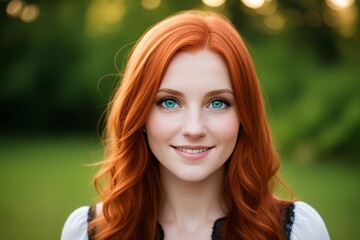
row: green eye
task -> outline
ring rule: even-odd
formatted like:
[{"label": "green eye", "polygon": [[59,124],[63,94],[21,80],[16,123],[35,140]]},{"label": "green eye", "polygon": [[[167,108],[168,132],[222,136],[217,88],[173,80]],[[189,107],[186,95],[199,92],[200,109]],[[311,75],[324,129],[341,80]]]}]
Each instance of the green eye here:
[{"label": "green eye", "polygon": [[175,100],[169,99],[165,100],[164,100],[162,104],[163,107],[168,108],[175,108],[177,104]]},{"label": "green eye", "polygon": [[216,109],[220,109],[224,107],[225,105],[225,103],[223,101],[219,100],[215,100],[210,103],[210,107]]}]

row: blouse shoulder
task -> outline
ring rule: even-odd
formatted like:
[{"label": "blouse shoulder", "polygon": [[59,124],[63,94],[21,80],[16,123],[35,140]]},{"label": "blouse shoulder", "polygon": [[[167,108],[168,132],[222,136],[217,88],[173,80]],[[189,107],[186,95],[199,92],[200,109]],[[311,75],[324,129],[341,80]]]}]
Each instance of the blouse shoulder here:
[{"label": "blouse shoulder", "polygon": [[294,222],[292,228],[291,236],[290,240],[329,240],[330,238],[325,224],[323,220],[317,211],[312,207],[306,203],[298,201],[294,203],[295,209],[294,207],[295,217]]},{"label": "blouse shoulder", "polygon": [[66,221],[62,230],[61,236],[61,240],[75,240],[73,239],[82,240],[88,240],[88,235],[87,231],[88,223],[87,221],[88,219],[89,206],[84,206],[77,209],[70,214]]}]

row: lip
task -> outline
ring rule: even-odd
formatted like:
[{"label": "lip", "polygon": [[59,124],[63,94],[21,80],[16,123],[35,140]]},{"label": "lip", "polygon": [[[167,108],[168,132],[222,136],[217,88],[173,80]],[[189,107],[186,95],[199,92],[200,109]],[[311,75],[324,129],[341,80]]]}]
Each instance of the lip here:
[{"label": "lip", "polygon": [[175,151],[178,155],[187,160],[194,161],[200,160],[207,156],[214,147],[215,146],[208,146],[198,145],[194,146],[188,145],[183,145],[179,146],[171,146]]}]

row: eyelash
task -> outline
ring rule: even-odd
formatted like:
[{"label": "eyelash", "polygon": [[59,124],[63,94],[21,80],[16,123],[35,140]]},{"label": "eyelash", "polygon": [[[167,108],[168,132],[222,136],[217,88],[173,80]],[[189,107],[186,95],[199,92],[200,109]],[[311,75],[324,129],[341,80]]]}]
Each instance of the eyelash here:
[{"label": "eyelash", "polygon": [[177,105],[182,106],[178,103],[180,102],[175,98],[167,97],[163,98],[162,98],[156,101],[156,105],[162,108],[168,109],[172,109],[170,108],[164,107],[163,104],[165,102],[169,100],[170,100],[174,101]]},{"label": "eyelash", "polygon": [[228,99],[221,98],[217,97],[219,98],[215,98],[211,100],[210,101],[207,105],[208,107],[212,102],[216,101],[220,101],[224,103],[225,105],[225,107],[223,108],[218,109],[212,108],[216,110],[221,110],[227,107],[230,107],[231,105],[230,101],[226,100]]},{"label": "eyelash", "polygon": [[[156,101],[156,105],[162,108],[168,109],[172,109],[163,106],[163,103],[169,100],[170,100],[174,101],[177,105],[181,106],[176,98],[168,97],[164,97],[166,98],[162,98]],[[224,109],[224,108],[232,106],[232,104],[226,99],[218,97],[218,98],[211,99],[207,105],[205,106],[208,107],[212,102],[216,101],[220,101],[224,103],[225,105],[225,107],[223,108],[218,108],[220,109],[212,108],[217,111]]]}]

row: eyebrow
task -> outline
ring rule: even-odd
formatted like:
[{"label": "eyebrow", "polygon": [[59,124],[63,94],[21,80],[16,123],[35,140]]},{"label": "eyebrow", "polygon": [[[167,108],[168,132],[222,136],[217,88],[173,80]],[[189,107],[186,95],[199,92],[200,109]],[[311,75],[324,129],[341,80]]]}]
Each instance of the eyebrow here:
[{"label": "eyebrow", "polygon": [[[230,91],[232,90],[225,88],[227,89],[219,89],[211,91],[205,94],[205,97],[213,96],[215,95],[227,93],[234,95],[233,91]],[[183,93],[173,89],[165,88],[163,88],[158,90],[158,93],[161,92],[169,93],[178,96],[183,97],[184,95]]]},{"label": "eyebrow", "polygon": [[209,92],[205,94],[205,97],[208,97],[221,94],[228,93],[232,95],[234,95],[233,91],[232,91],[229,89],[216,89],[218,90],[214,90]]},{"label": "eyebrow", "polygon": [[184,94],[176,90],[167,88],[161,88],[163,89],[159,89],[158,92],[158,93],[162,92],[171,94],[182,97],[184,96]]}]

